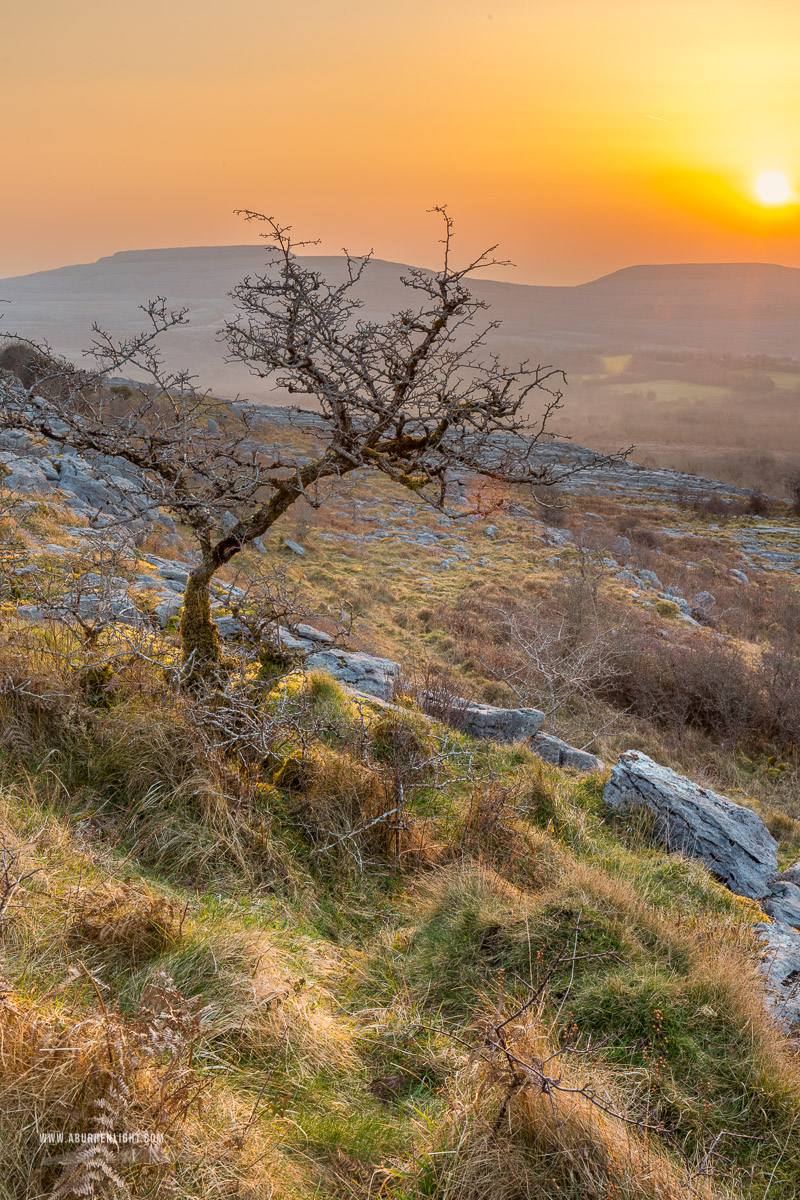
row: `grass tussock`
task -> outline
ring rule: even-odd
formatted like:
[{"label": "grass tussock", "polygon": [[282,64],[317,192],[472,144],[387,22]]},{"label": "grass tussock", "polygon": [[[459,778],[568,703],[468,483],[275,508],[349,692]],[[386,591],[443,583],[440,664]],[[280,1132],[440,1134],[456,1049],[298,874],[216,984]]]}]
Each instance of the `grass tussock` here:
[{"label": "grass tussock", "polygon": [[714,1180],[700,1160],[694,1162],[662,1148],[642,1122],[626,1114],[624,1100],[611,1081],[594,1072],[588,1084],[585,1071],[564,1062],[559,1047],[548,1040],[534,1020],[524,1020],[514,1025],[504,1041],[505,1070],[493,1060],[472,1066],[461,1081],[460,1105],[449,1123],[449,1137],[423,1167],[426,1194],[439,1200],[515,1200],[522,1196],[534,1200],[680,1200],[687,1195],[712,1200],[722,1200],[733,1194],[725,1184]]},{"label": "grass tussock", "polygon": [[228,1058],[243,1058],[267,1065],[277,1054],[291,1063],[294,1071],[314,1072],[335,1065],[343,1068],[354,1063],[352,1032],[346,1020],[334,1013],[332,996],[320,978],[311,979],[301,974],[264,935],[235,930],[197,936],[179,949],[161,957],[155,966],[134,974],[128,986],[128,1003],[138,1003],[159,973],[166,973],[185,996],[195,997],[209,1026],[209,1043],[216,1054],[223,1051]]},{"label": "grass tussock", "polygon": [[[27,999],[12,991],[4,994],[0,1007],[0,1142],[4,1159],[0,1196],[38,1195],[67,1200],[85,1196],[120,1197],[135,1194],[207,1195],[239,1178],[257,1188],[278,1185],[281,1170],[280,1153],[272,1146],[271,1171],[252,1171],[237,1152],[234,1139],[241,1116],[225,1087],[212,1090],[191,1063],[202,1020],[196,1005],[185,1002],[166,976],[154,977],[134,1017],[127,1020],[106,1003],[95,977],[75,974],[67,978],[58,998]],[[292,1188],[277,1186],[273,1192],[245,1191],[241,1194],[295,1195]],[[87,992],[94,996],[93,1011],[86,1011]]]}]

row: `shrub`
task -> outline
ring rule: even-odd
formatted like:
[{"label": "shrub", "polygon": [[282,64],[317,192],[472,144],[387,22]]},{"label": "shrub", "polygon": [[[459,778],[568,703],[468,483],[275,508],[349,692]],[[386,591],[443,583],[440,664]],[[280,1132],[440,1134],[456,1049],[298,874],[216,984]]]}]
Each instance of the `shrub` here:
[{"label": "shrub", "polygon": [[736,645],[695,636],[689,644],[666,643],[645,631],[633,636],[617,638],[616,672],[602,688],[602,694],[636,714],[667,728],[696,727],[727,745],[762,749],[771,742],[791,750],[800,746],[800,660],[776,648],[764,654],[760,662],[751,663]]},{"label": "shrub", "polygon": [[786,481],[786,485],[789,491],[789,495],[792,505],[794,513],[800,517],[800,467],[796,467],[790,473]]},{"label": "shrub", "polygon": [[743,506],[744,512],[748,515],[764,517],[770,516],[773,510],[773,504],[770,498],[766,494],[759,490],[753,490],[749,495]]},{"label": "shrub", "polygon": [[671,600],[659,599],[656,603],[655,608],[659,615],[666,619],[676,619],[680,610],[676,602]]}]

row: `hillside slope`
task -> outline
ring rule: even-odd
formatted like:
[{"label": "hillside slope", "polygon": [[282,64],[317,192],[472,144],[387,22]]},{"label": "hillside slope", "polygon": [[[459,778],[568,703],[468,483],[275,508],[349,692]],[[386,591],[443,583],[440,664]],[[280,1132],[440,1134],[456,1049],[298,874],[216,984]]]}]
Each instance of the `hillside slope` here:
[{"label": "hillside slope", "polygon": [[[617,352],[656,347],[719,353],[796,355],[800,313],[800,270],[765,264],[697,264],[631,267],[579,286],[545,287],[475,279],[474,291],[491,304],[491,315],[504,323],[493,343],[501,353],[514,359],[547,357],[552,350],[599,347]],[[246,273],[260,270],[264,250],[257,245],[120,252],[91,264],[73,266],[0,281],[5,326],[29,336],[48,338],[55,348],[75,356],[89,343],[91,324],[96,320],[111,331],[130,332],[139,326],[137,306],[160,294],[176,306],[188,306],[191,325],[170,340],[168,360],[175,368],[190,364],[203,384],[226,396],[240,393],[257,400],[275,399],[273,391],[239,367],[224,363],[224,350],[215,335],[231,309],[228,292]],[[366,275],[361,292],[367,317],[380,317],[409,301],[399,281],[403,266],[375,259]],[[333,256],[308,259],[330,278],[342,277],[344,259]]]},{"label": "hillside slope", "polygon": [[[592,472],[565,508],[541,509],[522,489],[508,492],[490,524],[470,511],[474,480],[460,480],[461,516],[450,520],[381,477],[336,481],[319,510],[299,502],[281,526],[219,573],[212,610],[225,646],[222,675],[206,688],[181,686],[179,622],[183,589],[197,553],[189,531],[164,512],[135,508],[136,476],[46,438],[7,430],[0,449],[0,1200],[196,1200],[772,1200],[800,1200],[800,1069],[786,1014],[796,1015],[798,964],[767,991],[765,939],[777,892],[735,885],[690,843],[672,854],[648,813],[623,814],[609,804],[609,765],[648,757],[686,777],[690,805],[717,804],[760,835],[738,849],[791,902],[800,846],[800,528],[783,504],[754,513],[750,498],[708,481],[628,468]],[[537,737],[511,742],[472,735],[459,718],[465,703],[519,713],[596,755],[552,766]],[[252,436],[308,454],[319,434],[319,418],[262,408]],[[379,654],[392,685],[384,694],[342,685],[343,666],[374,667]],[[800,910],[775,919],[779,936],[800,955]],[[210,400],[208,416],[230,422],[239,408]],[[291,610],[276,630],[275,598]]]}]

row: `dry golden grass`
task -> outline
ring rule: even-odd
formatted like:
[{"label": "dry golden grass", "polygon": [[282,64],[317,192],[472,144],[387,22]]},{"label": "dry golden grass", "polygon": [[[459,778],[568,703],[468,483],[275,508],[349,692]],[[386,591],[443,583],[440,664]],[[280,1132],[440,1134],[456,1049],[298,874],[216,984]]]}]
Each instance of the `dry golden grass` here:
[{"label": "dry golden grass", "polygon": [[[778,1153],[798,1132],[800,1084],[791,1046],[766,1018],[749,925],[758,914],[718,890],[702,869],[656,853],[643,830],[615,826],[601,811],[602,777],[579,781],[515,747],[474,747],[450,732],[454,764],[431,776],[413,766],[441,745],[444,732],[414,710],[391,715],[360,705],[325,675],[293,676],[268,696],[253,667],[251,697],[280,728],[262,754],[237,745],[227,754],[204,737],[198,698],[176,695],[169,685],[168,636],[160,639],[165,672],[142,660],[114,659],[113,689],[92,692],[85,675],[63,666],[67,641],[49,642],[40,634],[0,653],[0,675],[33,687],[10,687],[0,700],[6,772],[19,791],[0,812],[7,845],[20,846],[18,870],[35,870],[0,931],[9,980],[0,1021],[0,1163],[0,1199],[67,1196],[104,1168],[100,1155],[84,1161],[75,1187],[61,1164],[42,1172],[34,1132],[57,1121],[89,1133],[110,1118],[121,1131],[143,1122],[168,1125],[170,1170],[121,1164],[136,1197],[388,1197],[398,1200],[684,1200],[761,1200],[800,1196],[800,1172]],[[487,682],[452,630],[436,630],[436,596],[376,585],[380,564],[364,546],[350,561],[330,550],[332,595],[346,588],[383,628],[364,645],[459,668],[458,687],[479,694]],[[589,963],[556,973],[535,1009],[511,1023],[507,1045],[526,1068],[516,1080],[486,1042],[487,1028],[524,1002],[577,931]],[[527,575],[516,562],[484,592],[548,595],[558,573],[534,557]],[[536,1065],[552,1054],[563,1086],[590,1084],[627,1123],[578,1092],[548,1095]],[[703,1159],[721,1129],[732,1180],[719,1179],[719,1153]],[[574,1021],[581,1058],[561,1053],[564,1022]],[[663,1121],[678,1132],[670,1141],[641,1128]],[[669,1007],[671,1046],[652,1015]],[[606,735],[609,748],[630,736],[631,722]],[[785,843],[796,835],[793,822],[773,819]],[[431,574],[438,552],[424,551],[418,565]],[[641,729],[670,761],[659,731]],[[449,579],[438,591],[452,599],[460,588]],[[320,555],[311,538],[305,569]]]},{"label": "dry golden grass", "polygon": [[[332,995],[318,976],[300,972],[287,956],[263,934],[238,930],[198,933],[185,947],[158,959],[158,969],[167,973],[186,996],[201,997],[211,1043],[236,1056],[266,1064],[276,1055],[287,1058],[298,1073],[312,1073],[327,1067],[345,1068],[354,1064],[353,1035],[348,1020],[336,1014]],[[146,988],[151,973],[139,973],[134,986]]]},{"label": "dry golden grass", "polygon": [[[192,1066],[192,1050],[200,1030],[196,1009],[184,1003],[168,982],[161,979],[148,993],[141,1016],[127,1020],[105,1005],[99,983],[75,974],[65,980],[68,998],[43,997],[32,1001],[7,991],[0,1001],[0,1139],[3,1163],[0,1197],[46,1196],[56,1200],[75,1200],[82,1196],[120,1197],[131,1195],[206,1196],[234,1193],[254,1199],[264,1196],[287,1197],[307,1194],[303,1173],[284,1158],[278,1144],[262,1127],[253,1128],[253,1110],[224,1083],[203,1078]],[[72,994],[81,984],[95,988],[94,1012],[89,1014]],[[40,1143],[39,1134],[63,1135],[63,1144]],[[85,1139],[72,1144],[70,1135]],[[144,1134],[139,1142],[126,1140]]]},{"label": "dry golden grass", "polygon": [[[704,1173],[705,1164],[682,1161],[678,1155],[667,1153],[657,1135],[649,1133],[634,1116],[626,1120],[625,1099],[610,1077],[597,1070],[574,1067],[547,1036],[536,1019],[527,1016],[506,1028],[505,1042],[508,1053],[472,1064],[456,1083],[458,1101],[449,1123],[449,1135],[434,1153],[443,1155],[442,1163],[432,1173],[438,1184],[429,1194],[440,1200],[561,1200],[682,1200],[686,1197],[721,1200],[736,1194]],[[544,1084],[552,1078],[557,1086]]]}]

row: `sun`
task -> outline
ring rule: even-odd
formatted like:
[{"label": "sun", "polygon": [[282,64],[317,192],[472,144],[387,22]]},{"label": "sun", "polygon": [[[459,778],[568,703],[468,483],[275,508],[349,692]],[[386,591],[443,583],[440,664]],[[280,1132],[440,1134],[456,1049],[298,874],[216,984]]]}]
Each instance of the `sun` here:
[{"label": "sun", "polygon": [[755,193],[760,203],[766,206],[781,206],[787,204],[795,198],[795,193],[785,175],[779,171],[766,171],[757,176],[754,187]]}]

